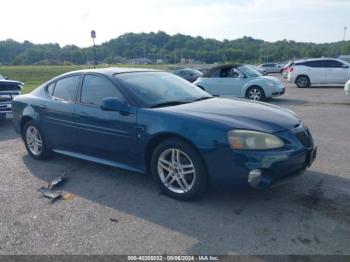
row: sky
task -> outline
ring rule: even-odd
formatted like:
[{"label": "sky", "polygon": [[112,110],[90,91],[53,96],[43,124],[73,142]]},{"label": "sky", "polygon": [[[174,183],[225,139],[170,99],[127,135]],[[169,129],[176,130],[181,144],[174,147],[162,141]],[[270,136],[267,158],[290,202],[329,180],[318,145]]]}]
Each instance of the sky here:
[{"label": "sky", "polygon": [[90,30],[95,30],[97,35],[96,43],[100,44],[125,33],[156,32],[160,30],[172,35],[178,33],[221,40],[226,39],[231,40],[245,36],[271,41],[284,40],[282,39],[318,43],[339,41],[343,39],[344,27],[348,27],[346,40],[350,40],[350,0],[187,0],[44,0],[2,0],[2,10],[0,18],[0,40],[11,39],[21,42],[25,40],[35,43],[58,43],[62,46],[72,44],[82,47],[91,46]]}]

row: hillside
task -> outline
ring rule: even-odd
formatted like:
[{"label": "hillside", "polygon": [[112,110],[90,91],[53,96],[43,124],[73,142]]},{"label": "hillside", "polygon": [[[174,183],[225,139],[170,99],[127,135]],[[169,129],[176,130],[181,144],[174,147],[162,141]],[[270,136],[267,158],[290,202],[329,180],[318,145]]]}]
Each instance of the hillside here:
[{"label": "hillside", "polygon": [[[350,41],[343,41],[331,43],[318,44],[314,43],[304,43],[286,40],[274,42],[269,42],[249,37],[244,37],[239,39],[219,41],[214,39],[208,39],[180,34],[171,36],[163,32],[152,33],[128,33],[97,46],[97,60],[109,63],[116,63],[120,62],[125,63],[127,59],[142,58],[147,58],[153,61],[161,59],[166,63],[172,63],[179,62],[181,57],[207,63],[222,62],[251,63],[256,63],[268,61],[285,61],[292,58],[325,56],[330,57],[336,57],[341,54],[350,54]],[[4,41],[0,41],[0,64],[11,65],[48,64],[84,64],[93,61],[93,52],[92,47],[86,48],[82,48],[72,45],[62,47],[58,44],[53,43],[47,44],[34,44],[28,41],[20,43],[10,39]]]}]

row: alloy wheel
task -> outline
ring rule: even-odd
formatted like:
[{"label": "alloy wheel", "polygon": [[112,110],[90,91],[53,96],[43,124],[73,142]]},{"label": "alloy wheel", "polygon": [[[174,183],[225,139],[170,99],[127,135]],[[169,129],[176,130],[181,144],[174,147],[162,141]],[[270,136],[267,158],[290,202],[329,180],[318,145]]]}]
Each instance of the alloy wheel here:
[{"label": "alloy wheel", "polygon": [[43,142],[40,133],[37,128],[33,126],[29,126],[26,131],[26,142],[28,147],[30,151],[33,155],[38,156],[42,153],[43,147]]},{"label": "alloy wheel", "polygon": [[159,175],[162,183],[171,191],[179,194],[188,192],[193,186],[195,182],[196,176],[196,171],[193,163],[191,159],[184,152],[179,149],[175,148],[169,148],[162,152],[159,156],[157,166]]},{"label": "alloy wheel", "polygon": [[307,77],[301,76],[297,79],[297,85],[300,87],[307,87],[309,83],[308,84],[308,80]]},{"label": "alloy wheel", "polygon": [[251,88],[248,93],[248,98],[252,100],[261,100],[262,96],[262,93],[260,89],[258,88]]}]

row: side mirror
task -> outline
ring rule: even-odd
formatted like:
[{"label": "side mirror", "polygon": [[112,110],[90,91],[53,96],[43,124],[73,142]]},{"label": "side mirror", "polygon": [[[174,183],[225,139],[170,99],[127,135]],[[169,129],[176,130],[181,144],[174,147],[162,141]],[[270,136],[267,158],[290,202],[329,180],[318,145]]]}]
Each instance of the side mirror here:
[{"label": "side mirror", "polygon": [[110,97],[111,98],[106,98],[102,100],[102,103],[100,107],[102,111],[112,111],[119,112],[124,115],[135,113],[133,109],[126,104],[116,98]]},{"label": "side mirror", "polygon": [[344,64],[341,66],[344,68],[349,68],[349,66]]}]

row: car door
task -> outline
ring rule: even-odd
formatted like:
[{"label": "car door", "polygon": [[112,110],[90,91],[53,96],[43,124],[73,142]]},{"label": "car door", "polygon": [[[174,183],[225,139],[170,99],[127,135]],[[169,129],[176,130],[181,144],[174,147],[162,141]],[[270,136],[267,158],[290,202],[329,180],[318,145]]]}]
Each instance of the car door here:
[{"label": "car door", "polygon": [[227,97],[239,97],[241,94],[242,89],[244,85],[247,81],[247,79],[243,73],[236,68],[232,67],[227,69],[222,69],[220,81],[221,83],[218,87],[218,92],[220,96]]},{"label": "car door", "polygon": [[202,79],[203,83],[201,83],[204,87],[206,92],[207,92],[213,95],[218,96],[220,95],[220,89],[223,84],[224,84],[222,80],[221,73],[221,69],[219,68],[213,72],[210,76],[211,77],[206,77]]},{"label": "car door", "polygon": [[308,61],[301,64],[305,66],[305,72],[300,72],[300,74],[306,75],[309,77],[311,85],[312,84],[325,84],[326,82],[326,75],[327,69],[325,65],[324,60],[315,60],[313,61]]},{"label": "car door", "polygon": [[122,164],[131,165],[136,162],[136,158],[132,154],[137,150],[136,131],[136,114],[122,114],[119,112],[103,111],[100,107],[101,103],[104,98],[113,97],[117,98],[126,103],[126,101],[116,85],[108,78],[102,75],[92,74],[86,74],[83,79],[79,95],[79,103],[77,106],[76,111],[78,130],[78,142],[79,152],[86,155]]},{"label": "car door", "polygon": [[76,151],[76,141],[75,113],[77,88],[80,81],[81,74],[67,76],[51,83],[46,87],[47,95],[51,98],[39,102],[38,107],[40,118],[40,125],[50,147],[54,149],[69,151]]},{"label": "car door", "polygon": [[345,64],[335,60],[325,60],[325,65],[327,69],[326,74],[326,82],[330,84],[339,84],[344,85],[349,78],[349,67]]}]

